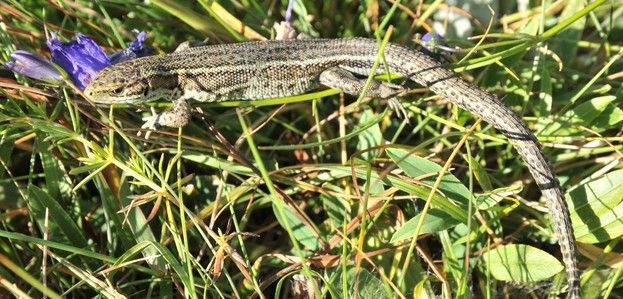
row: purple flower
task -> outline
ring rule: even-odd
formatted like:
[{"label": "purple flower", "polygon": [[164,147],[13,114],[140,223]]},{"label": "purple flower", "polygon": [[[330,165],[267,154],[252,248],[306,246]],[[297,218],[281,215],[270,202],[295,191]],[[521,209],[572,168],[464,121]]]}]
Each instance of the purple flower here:
[{"label": "purple flower", "polygon": [[76,40],[67,43],[63,43],[58,40],[54,34],[47,42],[49,49],[50,49],[53,61],[59,65],[68,72],[73,81],[83,90],[91,81],[99,70],[111,65],[110,61],[102,49],[91,39],[83,34],[76,33]]},{"label": "purple flower", "polygon": [[445,41],[444,37],[441,35],[435,32],[436,33],[432,33],[428,32],[422,37],[422,41],[428,43],[439,44],[443,44]]},{"label": "purple flower", "polygon": [[428,32],[421,38],[423,49],[424,52],[430,55],[437,52],[437,49],[442,49],[447,48],[443,45],[445,44],[445,40],[443,36],[437,33],[432,33]]},{"label": "purple flower", "polygon": [[288,23],[291,23],[291,18],[293,7],[294,2],[293,0],[289,0],[287,8],[285,17],[285,21]]},{"label": "purple flower", "polygon": [[[83,89],[91,82],[97,72],[115,63],[137,58],[151,54],[153,48],[143,46],[146,37],[146,33],[141,31],[138,35],[136,40],[126,49],[110,56],[107,56],[100,46],[87,36],[79,33],[76,34],[76,40],[66,43],[60,42],[53,33],[51,38],[47,40],[47,44],[51,52],[52,61],[57,64],[66,71],[77,86]],[[8,69],[35,79],[42,80],[62,80],[62,76],[57,70],[48,60],[28,52],[27,51],[17,50],[10,55],[14,62],[5,62],[4,66]]]},{"label": "purple flower", "polygon": [[149,47],[145,47],[143,44],[146,38],[147,33],[143,31],[138,34],[135,41],[131,43],[129,47],[121,51],[108,56],[108,57],[112,64],[114,64],[125,61],[149,55],[153,52],[153,48]]},{"label": "purple flower", "polygon": [[62,77],[58,70],[54,67],[50,61],[39,56],[23,50],[17,50],[10,54],[10,56],[14,61],[8,61],[4,63],[5,68],[28,77],[39,80],[50,81],[61,81]]}]

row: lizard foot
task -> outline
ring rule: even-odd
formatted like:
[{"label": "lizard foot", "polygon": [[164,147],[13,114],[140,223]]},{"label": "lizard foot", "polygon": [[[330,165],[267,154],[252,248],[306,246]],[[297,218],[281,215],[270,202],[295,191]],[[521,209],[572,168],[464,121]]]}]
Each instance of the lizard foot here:
[{"label": "lizard foot", "polygon": [[152,115],[150,116],[145,117],[142,119],[144,122],[141,128],[142,129],[137,132],[137,137],[140,137],[142,135],[142,131],[146,129],[145,138],[145,139],[149,139],[152,132],[157,130],[160,127],[159,122],[160,115],[156,112],[154,108],[152,106],[151,111]]},{"label": "lizard foot", "polygon": [[[185,100],[180,98],[173,102],[173,106],[172,108],[161,113],[155,113],[155,111],[152,107],[152,116],[149,116],[143,119],[144,123],[141,128],[144,129],[154,130],[160,127],[168,127],[177,128],[185,126],[189,121],[191,117],[190,108]],[[150,131],[146,132],[146,138],[148,138]]]},{"label": "lizard foot", "polygon": [[409,123],[408,113],[400,101],[397,97],[390,97],[392,98],[388,98],[388,106],[395,112],[398,117],[405,120]]}]

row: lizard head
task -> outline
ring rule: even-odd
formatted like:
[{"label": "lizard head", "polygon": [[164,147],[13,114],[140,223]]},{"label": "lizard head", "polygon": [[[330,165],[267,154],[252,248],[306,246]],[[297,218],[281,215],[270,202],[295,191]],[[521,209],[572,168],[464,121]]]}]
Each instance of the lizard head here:
[{"label": "lizard head", "polygon": [[150,91],[149,84],[143,80],[134,64],[130,61],[126,61],[106,68],[98,72],[95,77],[85,89],[84,94],[90,99],[96,103],[103,104],[113,104],[122,103],[133,104],[150,101]]}]

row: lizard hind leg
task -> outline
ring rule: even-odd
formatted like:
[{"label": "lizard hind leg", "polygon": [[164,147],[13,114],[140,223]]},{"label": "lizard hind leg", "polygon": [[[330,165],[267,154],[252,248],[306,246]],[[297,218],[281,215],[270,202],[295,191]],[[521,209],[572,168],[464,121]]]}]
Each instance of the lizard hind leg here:
[{"label": "lizard hind leg", "polygon": [[[334,67],[326,70],[321,73],[319,79],[320,83],[325,86],[331,88],[339,89],[345,93],[351,95],[360,95],[364,90],[366,79],[357,78],[354,74],[345,69],[338,67]],[[391,109],[395,111],[400,118],[406,118],[407,114],[405,109],[397,98],[398,97],[406,93],[406,89],[402,86],[372,79],[365,95],[370,97],[374,97],[388,100],[388,104]]]}]

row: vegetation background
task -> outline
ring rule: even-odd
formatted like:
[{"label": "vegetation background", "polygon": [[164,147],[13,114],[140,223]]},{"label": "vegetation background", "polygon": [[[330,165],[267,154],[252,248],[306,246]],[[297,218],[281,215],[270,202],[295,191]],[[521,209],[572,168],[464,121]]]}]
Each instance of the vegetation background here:
[{"label": "vegetation background", "polygon": [[[395,117],[382,100],[359,102],[334,90],[323,90],[298,97],[256,102],[202,105],[203,114],[182,130],[163,130],[146,139],[136,134],[147,111],[129,107],[104,108],[88,106],[70,83],[43,83],[0,69],[0,297],[211,298],[283,297],[314,298],[372,298],[439,297],[450,298],[554,297],[567,288],[548,212],[526,168],[501,133],[418,86],[404,100],[410,122]],[[622,297],[623,172],[622,166],[623,76],[623,2],[616,0],[490,1],[491,9],[480,1],[380,1],[294,1],[290,20],[295,29],[311,37],[329,38],[363,36],[389,40],[417,48],[416,35],[436,30],[445,33],[447,47],[461,51],[439,51],[448,66],[476,84],[499,95],[522,116],[538,136],[566,191],[578,243],[584,298]],[[49,57],[45,41],[53,31],[66,42],[78,31],[91,37],[110,54],[123,48],[136,37],[132,30],[148,31],[148,43],[159,53],[170,52],[182,41],[207,39],[213,44],[268,39],[274,36],[273,24],[285,20],[287,0],[149,1],[0,0],[0,52],[4,61],[18,48]],[[417,224],[427,200],[433,202],[420,228]],[[432,186],[444,166],[452,165],[437,188]]]}]

